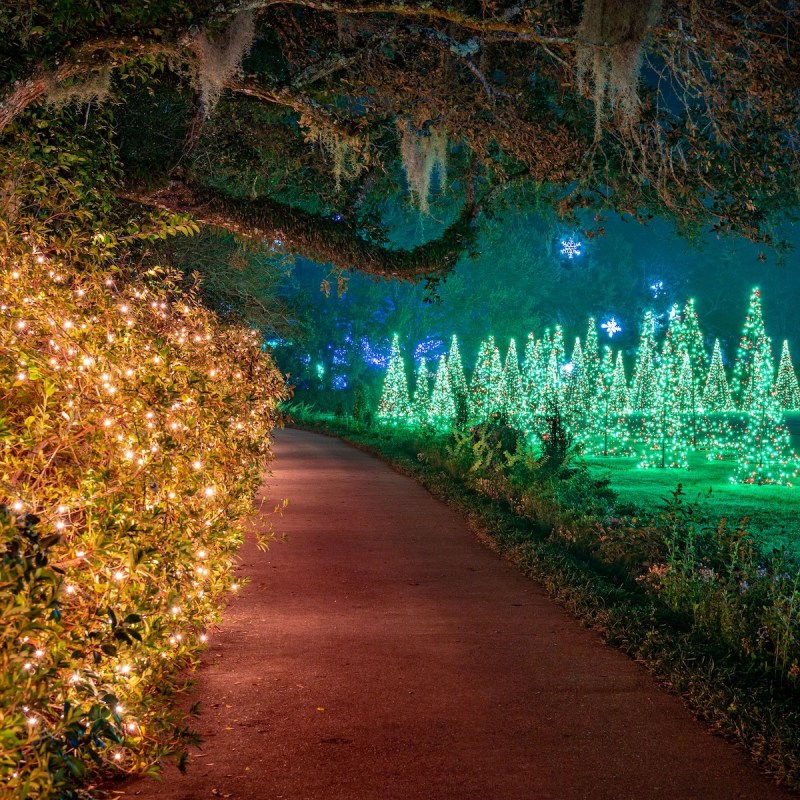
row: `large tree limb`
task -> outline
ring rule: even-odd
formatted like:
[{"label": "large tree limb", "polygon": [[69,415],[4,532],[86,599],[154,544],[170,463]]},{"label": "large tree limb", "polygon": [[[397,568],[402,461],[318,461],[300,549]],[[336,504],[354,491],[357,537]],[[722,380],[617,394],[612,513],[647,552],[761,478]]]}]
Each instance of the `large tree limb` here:
[{"label": "large tree limb", "polygon": [[533,26],[523,22],[512,22],[505,18],[481,18],[450,8],[437,8],[425,3],[407,4],[386,2],[368,3],[360,6],[345,2],[331,2],[327,0],[239,0],[228,5],[227,13],[236,13],[240,11],[256,11],[280,5],[303,7],[313,11],[349,15],[390,15],[402,18],[426,18],[453,24],[465,29],[484,34],[503,34],[513,36],[519,41],[525,41],[542,45],[571,46],[573,42],[572,38],[565,37],[545,36],[538,33]]},{"label": "large tree limb", "polygon": [[130,37],[130,39],[102,39],[86,43],[75,51],[69,59],[53,71],[40,70],[27,79],[18,81],[12,90],[5,96],[0,104],[0,132],[10,125],[16,117],[31,105],[41,101],[52,86],[105,69],[111,69],[145,56],[160,55],[167,55],[175,52],[176,45],[172,43],[156,42],[142,42]]},{"label": "large tree limb", "polygon": [[317,262],[382,277],[412,280],[431,275],[445,275],[453,269],[461,256],[471,248],[477,234],[475,223],[479,205],[469,203],[454,222],[436,239],[409,250],[391,249],[364,239],[361,231],[351,223],[314,214],[264,198],[252,199],[236,199],[216,190],[198,187],[179,180],[154,193],[123,195],[126,199],[173,212],[189,213],[201,223],[222,228],[240,236],[265,242],[271,245],[278,243],[282,251],[296,253]]}]

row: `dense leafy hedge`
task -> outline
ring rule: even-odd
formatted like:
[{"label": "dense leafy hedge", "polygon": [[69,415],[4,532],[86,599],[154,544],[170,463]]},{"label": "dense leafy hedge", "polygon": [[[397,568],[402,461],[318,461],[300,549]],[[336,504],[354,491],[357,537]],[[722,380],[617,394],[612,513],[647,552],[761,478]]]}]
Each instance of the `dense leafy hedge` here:
[{"label": "dense leafy hedge", "polygon": [[181,751],[191,738],[168,699],[182,684],[181,670],[193,661],[228,589],[236,588],[231,566],[242,536],[238,520],[247,513],[270,452],[268,441],[285,385],[254,330],[221,324],[171,272],[157,268],[138,273],[68,267],[26,248],[7,247],[0,272],[0,543],[0,784],[3,797],[73,797],[98,770],[144,771],[154,768],[160,756]]}]

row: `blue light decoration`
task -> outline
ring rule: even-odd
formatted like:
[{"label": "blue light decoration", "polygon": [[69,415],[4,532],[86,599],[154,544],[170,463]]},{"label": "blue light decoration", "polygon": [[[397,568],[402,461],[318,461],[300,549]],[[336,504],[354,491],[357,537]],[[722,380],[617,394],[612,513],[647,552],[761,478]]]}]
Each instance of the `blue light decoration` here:
[{"label": "blue light decoration", "polygon": [[417,345],[414,351],[414,360],[419,361],[422,357],[430,358],[434,351],[438,350],[443,347],[443,341],[440,339],[431,339]]},{"label": "blue light decoration", "polygon": [[654,298],[657,298],[663,294],[664,294],[664,284],[663,280],[656,280],[650,284],[649,288],[652,293]]},{"label": "blue light decoration", "polygon": [[360,342],[364,360],[366,364],[384,369],[388,367],[390,354],[388,343],[385,350],[381,348],[373,348],[367,337],[362,337]]},{"label": "blue light decoration", "polygon": [[565,238],[567,239],[562,239],[560,253],[571,260],[582,255],[582,243],[570,237]]},{"label": "blue light decoration", "polygon": [[606,332],[609,338],[613,338],[614,335],[622,331],[622,327],[618,323],[614,317],[611,317],[608,321],[602,324],[601,326]]},{"label": "blue light decoration", "polygon": [[347,351],[343,348],[337,348],[333,353],[332,359],[332,363],[336,365],[343,365],[348,362],[347,355]]},{"label": "blue light decoration", "polygon": [[333,378],[332,385],[334,389],[339,390],[346,390],[348,387],[347,378],[343,375],[338,375]]}]

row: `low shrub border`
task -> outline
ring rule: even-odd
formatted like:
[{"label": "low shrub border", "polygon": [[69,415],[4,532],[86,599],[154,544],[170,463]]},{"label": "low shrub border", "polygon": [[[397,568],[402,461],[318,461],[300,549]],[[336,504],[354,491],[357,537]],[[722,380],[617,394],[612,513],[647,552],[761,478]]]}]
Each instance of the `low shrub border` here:
[{"label": "low shrub border", "polygon": [[542,583],[552,597],[586,625],[602,633],[606,641],[645,665],[667,688],[681,695],[693,713],[721,735],[744,746],[761,767],[793,789],[800,789],[800,713],[795,692],[776,683],[728,649],[694,629],[690,619],[659,604],[647,593],[603,573],[602,565],[580,557],[549,537],[552,530],[517,516],[505,501],[489,499],[443,469],[423,462],[409,445],[385,430],[350,424],[345,420],[304,415],[293,423],[295,427],[336,437],[384,460],[395,470],[414,479],[465,517],[473,531],[488,545],[528,575]]}]

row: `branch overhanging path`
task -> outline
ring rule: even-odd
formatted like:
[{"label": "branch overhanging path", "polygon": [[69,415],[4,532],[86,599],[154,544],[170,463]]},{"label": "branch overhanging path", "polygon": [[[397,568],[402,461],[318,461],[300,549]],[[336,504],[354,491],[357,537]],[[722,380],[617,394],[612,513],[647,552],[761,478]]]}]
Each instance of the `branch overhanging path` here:
[{"label": "branch overhanging path", "polygon": [[[282,431],[276,438],[277,461],[264,507],[289,496],[290,506],[276,527],[290,539],[261,554],[250,540],[243,551],[244,571],[251,581],[227,612],[221,631],[213,637],[193,696],[206,710],[196,724],[206,741],[184,777],[170,768],[163,784],[143,777],[123,785],[124,795],[146,800],[216,796],[250,800],[279,797],[313,800],[429,800],[632,799],[775,800],[792,796],[758,773],[744,753],[709,733],[639,666],[582,627],[536,586],[478,542],[464,520],[411,480],[337,440],[299,431]],[[265,526],[270,519],[254,518],[253,526]]]},{"label": "branch overhanging path", "polygon": [[126,199],[173,212],[190,214],[200,223],[222,228],[238,235],[274,246],[282,252],[299,253],[312,260],[344,270],[356,269],[361,272],[377,276],[414,280],[427,275],[445,275],[455,266],[459,258],[471,248],[477,234],[475,221],[480,205],[468,203],[453,223],[437,238],[411,249],[391,249],[369,241],[349,222],[315,214],[265,198],[247,199],[234,198],[214,189],[193,186],[183,181],[174,180],[167,187],[152,193],[123,195]]}]

